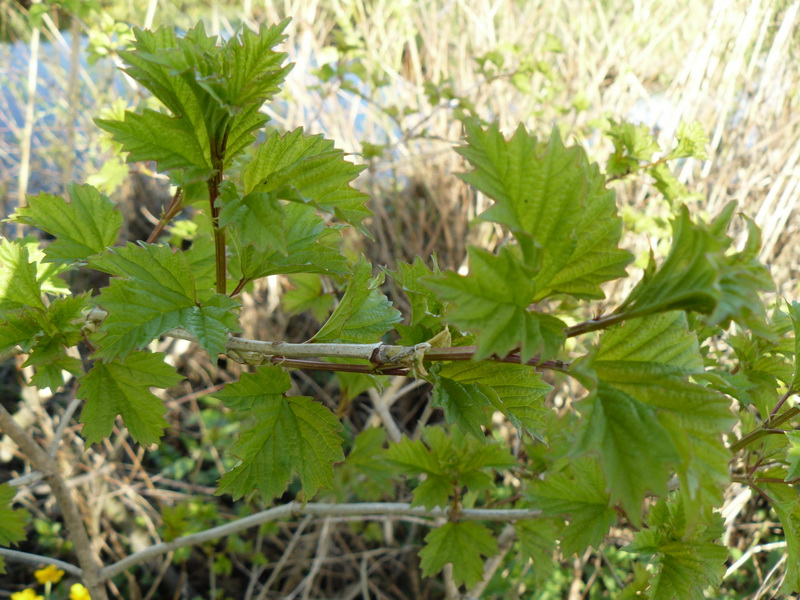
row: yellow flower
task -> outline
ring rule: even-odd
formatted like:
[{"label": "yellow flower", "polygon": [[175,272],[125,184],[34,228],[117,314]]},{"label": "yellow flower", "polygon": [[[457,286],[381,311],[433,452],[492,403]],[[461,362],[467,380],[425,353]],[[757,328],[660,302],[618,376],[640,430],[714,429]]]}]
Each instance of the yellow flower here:
[{"label": "yellow flower", "polygon": [[69,600],[91,600],[90,594],[86,588],[80,583],[76,583],[70,587],[70,591]]},{"label": "yellow flower", "polygon": [[59,582],[64,575],[64,571],[56,568],[55,566],[51,564],[44,568],[34,572],[34,575],[40,584],[52,583],[54,584]]},{"label": "yellow flower", "polygon": [[35,590],[28,588],[22,591],[11,594],[11,600],[44,600],[44,597],[36,594]]}]

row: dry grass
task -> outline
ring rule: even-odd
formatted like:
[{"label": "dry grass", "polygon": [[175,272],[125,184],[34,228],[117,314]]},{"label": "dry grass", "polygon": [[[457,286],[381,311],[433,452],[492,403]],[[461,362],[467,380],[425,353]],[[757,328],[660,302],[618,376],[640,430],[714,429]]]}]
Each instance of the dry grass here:
[{"label": "dry grass", "polygon": [[[240,21],[248,26],[293,16],[286,47],[295,66],[284,96],[288,102],[271,113],[277,127],[323,132],[359,161],[364,142],[389,145],[381,157],[373,160],[361,183],[372,195],[374,243],[366,247],[375,263],[385,265],[437,252],[442,267],[458,268],[464,261],[466,241],[492,244],[497,232],[485,225],[470,228],[470,222],[487,207],[487,200],[466,187],[453,175],[465,167],[451,148],[461,140],[461,126],[447,100],[431,106],[424,84],[449,82],[456,94],[470,99],[484,118],[497,119],[508,132],[520,122],[545,135],[555,123],[585,145],[601,165],[611,147],[597,133],[598,123],[607,118],[639,120],[658,130],[662,145],[670,145],[679,121],[699,121],[711,136],[710,162],[687,161],[679,167],[679,178],[704,198],[693,208],[713,214],[732,198],[764,229],[763,259],[771,264],[783,296],[797,297],[795,257],[800,255],[800,215],[795,207],[800,196],[800,61],[798,57],[800,2],[726,1],[517,0],[288,0],[282,3],[210,3],[209,31],[233,31]],[[387,573],[398,570],[416,585],[419,577],[403,543],[416,535],[383,522],[383,541],[364,548],[341,524],[304,521],[256,538],[272,563],[288,556],[272,579],[276,592],[257,594],[264,570],[236,564],[251,584],[241,597],[322,597],[336,589],[346,597],[437,598],[438,588],[398,585]],[[99,544],[110,558],[159,539],[160,510],[190,495],[208,495],[210,488],[151,475],[142,450],[128,446],[125,436],[114,435],[102,452],[83,452],[73,425],[62,455],[86,501],[83,508]],[[202,425],[184,426],[198,412],[197,397],[229,376],[226,372],[189,353],[181,359],[195,376],[190,387],[166,401],[175,426],[202,440]],[[245,298],[247,334],[256,337],[300,336],[307,327],[263,308],[279,299],[283,282],[275,279]],[[57,186],[63,114],[57,105],[39,109],[33,133],[45,142],[34,149],[31,161],[38,182]],[[307,75],[312,68],[337,59],[359,60],[367,71],[389,84],[360,98],[336,81],[322,83]],[[18,414],[50,440],[67,399],[41,397],[27,391]],[[665,207],[648,181],[617,183],[620,204],[644,216],[663,216]],[[0,144],[0,157],[11,166],[0,178],[6,209],[14,209],[19,150],[11,137]],[[90,117],[97,112],[90,92],[78,121],[76,144],[92,160],[100,154]],[[5,70],[0,102],[25,103],[24,68]],[[531,93],[520,93],[508,76],[520,60],[541,61],[541,69],[530,79]],[[473,58],[492,51],[503,51],[508,61],[497,77],[487,78]],[[162,561],[150,567],[175,590],[191,578],[186,570]],[[153,16],[154,24],[191,25],[176,5],[161,2]],[[34,486],[21,493],[22,504],[47,520],[55,515]],[[52,97],[63,100],[69,96],[69,74],[53,67]],[[346,419],[360,427],[372,416],[368,403],[355,403]],[[307,379],[300,384],[318,396],[336,394],[335,383]],[[641,251],[662,232],[629,237],[630,247]],[[22,131],[0,106],[0,124],[16,135]],[[727,506],[730,523],[736,523],[736,510],[753,512],[753,503]],[[333,49],[337,39],[356,48],[347,55]],[[396,414],[412,411],[417,397],[413,394]],[[18,15],[15,1],[0,3],[8,15]],[[141,25],[147,8],[142,2],[141,13],[126,18]],[[592,567],[584,559],[574,576],[580,577]],[[547,50],[551,39],[558,39],[564,52]],[[585,111],[571,108],[576,99],[586,103]],[[58,35],[45,26],[44,39]],[[92,172],[86,163],[77,174]],[[186,350],[171,348],[176,357]],[[17,455],[12,469],[23,463]]]}]

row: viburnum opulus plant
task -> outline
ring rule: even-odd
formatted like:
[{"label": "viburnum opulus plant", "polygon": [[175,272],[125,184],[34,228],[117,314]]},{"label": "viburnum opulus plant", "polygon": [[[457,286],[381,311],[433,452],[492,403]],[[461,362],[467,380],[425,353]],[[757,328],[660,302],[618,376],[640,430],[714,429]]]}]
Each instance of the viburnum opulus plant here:
[{"label": "viburnum opulus plant", "polygon": [[[303,493],[281,514],[398,514],[432,518],[420,555],[423,576],[434,576],[451,563],[453,584],[472,589],[482,581],[484,560],[498,554],[497,522],[513,523],[520,550],[545,574],[555,551],[566,557],[602,543],[611,528],[622,523],[636,532],[624,549],[649,566],[626,593],[661,599],[698,598],[721,582],[728,553],[720,540],[723,491],[732,480],[750,486],[770,502],[785,530],[788,555],[783,590],[800,590],[800,504],[794,484],[800,481],[793,397],[800,383],[796,341],[800,306],[777,307],[768,319],[760,293],[773,289],[768,271],[758,262],[759,230],[748,218],[746,241],[737,250],[729,233],[736,206],[705,222],[679,204],[680,189],[666,162],[703,154],[704,133],[695,126],[682,128],[674,150],[662,152],[645,128],[612,122],[609,135],[616,148],[604,171],[578,146],[565,144],[557,128],[541,140],[521,126],[507,139],[497,125],[466,118],[464,144],[456,149],[470,166],[460,177],[494,202],[479,218],[500,226],[505,236],[495,250],[469,247],[468,273],[441,272],[432,256],[384,268],[341,252],[342,231],[348,226],[367,235],[368,197],[351,185],[362,170],[322,135],[271,130],[261,108],[275,96],[291,67],[275,48],[282,40],[285,22],[221,42],[198,26],[179,39],[172,30],[137,31],[133,49],[122,54],[127,73],[160,100],[161,110],[127,111],[120,120],[96,120],[132,162],[152,160],[176,190],[148,241],[115,246],[123,219],[113,203],[90,185],[70,185],[68,199],[45,194],[30,197],[9,219],[45,231],[54,240],[5,239],[0,246],[0,351],[16,350],[36,372],[28,384],[54,390],[74,383],[87,446],[109,437],[119,416],[136,443],[157,445],[167,426],[164,404],[150,389],[171,387],[182,378],[163,356],[147,349],[160,336],[189,337],[214,359],[223,354],[249,366],[240,379],[216,393],[231,419],[244,425],[231,451],[239,462],[219,480],[218,493],[240,498],[258,491],[269,504],[297,477]],[[415,439],[402,437],[390,414],[384,431],[369,428],[346,442],[338,417],[316,398],[289,395],[293,368],[421,378],[431,386],[429,400],[444,416]],[[308,273],[336,282],[342,294],[318,332],[302,343],[240,339],[240,293],[259,278]],[[604,315],[596,311],[605,283],[626,278],[633,254],[619,247],[623,226],[609,181],[638,172],[650,175],[675,207],[671,249],[659,264],[653,257],[626,298]],[[106,597],[103,582],[136,563],[136,558],[106,566],[94,553],[53,460],[0,406],[0,425],[47,478],[65,513],[83,578],[95,598]],[[319,491],[332,485],[336,468],[413,488],[412,504],[326,505],[311,502]],[[0,543],[15,543],[25,536],[23,510],[10,508],[14,492],[0,485]],[[96,295],[70,295],[61,277],[83,266],[108,274],[111,282]],[[547,371],[576,381],[585,391],[556,414],[548,403]],[[389,276],[407,296],[411,314],[401,316],[380,289]],[[499,412],[523,440],[522,451],[513,453],[492,423]],[[496,484],[501,474],[516,476],[513,503],[502,503]],[[188,235],[178,247],[161,235],[179,216]],[[310,285],[303,290],[309,307],[323,287]]]}]

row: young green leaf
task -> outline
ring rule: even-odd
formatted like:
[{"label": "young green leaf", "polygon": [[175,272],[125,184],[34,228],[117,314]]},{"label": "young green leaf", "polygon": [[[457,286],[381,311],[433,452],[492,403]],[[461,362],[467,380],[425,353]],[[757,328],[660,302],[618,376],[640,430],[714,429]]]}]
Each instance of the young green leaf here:
[{"label": "young green leaf", "polygon": [[563,472],[547,473],[544,479],[533,481],[526,493],[534,508],[541,509],[543,517],[569,517],[569,522],[560,539],[560,545],[563,553],[568,556],[576,553],[581,556],[588,546],[598,547],[605,537],[610,527],[616,521],[616,514],[606,489],[606,482],[597,461],[589,458],[571,462]]},{"label": "young green leaf", "polygon": [[718,515],[713,515],[714,523],[695,526],[692,530],[687,529],[684,507],[680,503],[663,499],[651,511],[649,521],[650,528],[636,533],[633,542],[623,549],[628,552],[637,553],[659,569],[651,580],[646,596],[653,600],[702,600],[706,597],[703,592],[706,587],[719,585],[725,570],[725,562],[728,556],[727,549],[715,542],[721,537],[723,530]]},{"label": "young green leaf", "polygon": [[116,360],[108,362],[96,361],[89,372],[79,379],[79,385],[76,396],[87,401],[82,411],[80,421],[84,424],[83,433],[87,446],[98,442],[111,434],[116,416],[120,415],[134,440],[143,445],[149,445],[158,442],[168,424],[163,415],[167,412],[162,400],[149,391],[150,387],[166,388],[176,385],[182,378],[173,367],[164,362],[165,355],[160,353],[133,352],[124,361]]},{"label": "young green leaf", "polygon": [[678,142],[677,146],[669,154],[668,158],[673,159],[693,157],[703,160],[708,160],[709,158],[706,148],[709,142],[708,136],[702,126],[699,122],[694,122],[689,124],[681,123],[678,128],[676,135]]},{"label": "young green leaf", "polygon": [[453,578],[456,585],[464,584],[471,589],[482,579],[483,563],[481,556],[490,557],[498,553],[497,543],[490,530],[485,526],[472,522],[450,522],[432,531],[425,537],[426,546],[420,551],[421,566],[424,576],[431,576],[441,571],[447,563],[453,565]]},{"label": "young green leaf", "polygon": [[49,305],[44,320],[44,326],[31,339],[35,344],[23,366],[35,366],[36,373],[30,382],[40,388],[49,388],[54,391],[64,384],[63,372],[65,371],[77,376],[83,373],[82,363],[77,357],[67,355],[66,349],[76,345],[82,338],[80,319],[88,298],[88,294],[77,296],[56,298]]},{"label": "young green leaf", "polygon": [[252,132],[261,127],[268,118],[258,112],[261,106],[275,94],[291,67],[283,65],[287,55],[273,50],[282,40],[288,20],[272,27],[262,26],[258,33],[246,30],[241,37],[235,36],[219,46],[216,38],[207,36],[201,23],[179,40],[172,29],[162,28],[154,32],[135,29],[134,50],[120,54],[128,66],[127,73],[150,90],[172,112],[172,117],[147,110],[140,114],[126,112],[123,121],[97,120],[98,125],[110,132],[129,154],[128,161],[156,160],[162,170],[172,171],[172,179],[181,186],[209,178],[216,168],[229,166],[234,158],[252,141]]},{"label": "young green leaf", "polygon": [[371,279],[371,264],[362,259],[355,267],[352,277],[339,304],[326,322],[313,338],[315,342],[336,341],[359,343],[368,343],[377,341],[401,319],[400,313],[392,307],[390,302],[378,289],[383,280],[383,272]]},{"label": "young green leaf", "polygon": [[321,404],[306,397],[285,397],[291,385],[289,375],[278,366],[260,367],[254,374],[244,373],[238,382],[227,385],[225,389],[214,395],[231,408],[238,419],[250,421],[253,425],[241,433],[230,452],[241,460],[240,464],[224,475],[220,481],[217,494],[230,493],[236,499],[258,489],[267,502],[282,493],[294,472],[299,474],[307,498],[312,497],[319,488],[332,486],[333,463],[343,461],[342,440],[338,433],[341,427],[334,415]]},{"label": "young green leaf", "polygon": [[425,278],[437,276],[441,274],[434,255],[432,270],[427,267],[420,257],[415,257],[413,263],[409,264],[401,261],[397,261],[397,271],[393,272],[385,269],[383,270],[401,286],[409,301],[411,308],[411,313],[408,325],[397,325],[396,329],[402,335],[396,343],[401,344],[412,345],[426,341],[442,329],[442,319],[444,308],[433,292],[424,284]]},{"label": "young green leaf", "polygon": [[414,475],[425,474],[426,479],[415,488],[412,505],[430,508],[447,506],[455,485],[466,485],[473,491],[493,488],[493,479],[486,470],[510,467],[517,463],[506,449],[497,444],[486,444],[473,438],[460,435],[456,429],[450,436],[440,427],[429,427],[424,432],[422,440],[410,440],[404,437],[399,443],[391,444],[386,453],[386,458],[403,472]]},{"label": "young green leaf", "polygon": [[478,346],[474,359],[480,360],[495,354],[503,357],[519,346],[521,359],[526,361],[538,353],[544,358],[554,355],[560,348],[565,338],[563,331],[564,325],[560,320],[549,315],[531,312],[528,308],[535,296],[536,290],[533,280],[533,271],[521,262],[517,255],[507,246],[503,246],[497,255],[475,247],[469,247],[470,271],[468,277],[449,272],[442,278],[428,278],[423,281],[425,285],[437,293],[439,298],[450,302],[455,306],[445,317],[464,330],[479,332]]},{"label": "young green leaf", "polygon": [[240,304],[232,298],[219,294],[198,294],[186,255],[180,251],[173,252],[169,247],[149,244],[129,244],[100,255],[91,261],[91,267],[116,276],[94,301],[110,313],[104,321],[101,334],[97,340],[100,346],[94,356],[109,359],[125,356],[135,348],[142,348],[153,339],[175,328],[184,328],[196,337],[213,358],[223,351],[228,333],[238,328],[236,310]]},{"label": "young green leaf", "polygon": [[89,185],[78,185],[73,183],[68,185],[70,201],[66,202],[63,198],[43,193],[28,197],[28,206],[20,208],[11,216],[11,220],[36,227],[54,236],[56,240],[46,246],[44,251],[49,261],[64,263],[83,260],[106,249],[116,243],[122,223],[122,215],[108,198]]},{"label": "young green leaf", "polygon": [[770,291],[773,285],[768,273],[756,258],[760,233],[751,222],[749,241],[740,253],[725,253],[733,241],[725,233],[736,205],[731,202],[711,224],[693,223],[685,206],[681,207],[680,213],[673,223],[673,241],[670,253],[659,269],[646,269],[645,276],[615,313],[636,317],[677,309],[697,312],[709,315],[708,324],[726,326],[732,320],[761,329],[758,324],[759,317],[763,319],[765,311],[759,291]]},{"label": "young green leaf", "polygon": [[609,175],[614,176],[623,176],[638,170],[640,166],[640,161],[650,162],[654,154],[659,153],[661,149],[647,125],[636,125],[623,121],[618,123],[611,119],[608,134],[614,145],[614,153],[610,156],[606,167]]}]

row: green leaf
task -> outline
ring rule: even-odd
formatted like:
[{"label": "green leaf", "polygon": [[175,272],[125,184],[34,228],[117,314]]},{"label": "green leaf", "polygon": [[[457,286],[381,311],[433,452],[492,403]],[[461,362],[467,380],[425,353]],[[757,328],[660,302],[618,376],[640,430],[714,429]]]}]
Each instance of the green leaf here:
[{"label": "green leaf", "polygon": [[339,496],[340,501],[344,501],[354,495],[361,501],[378,501],[394,493],[394,473],[384,458],[384,447],[386,440],[386,431],[381,428],[370,428],[362,431],[356,436],[351,450],[344,463],[336,468],[334,475],[336,482],[335,488],[342,491]]},{"label": "green leaf", "polygon": [[411,313],[408,326],[397,326],[398,330],[402,335],[397,343],[411,345],[423,342],[429,339],[442,328],[441,319],[444,313],[444,308],[433,292],[424,284],[425,278],[437,276],[441,274],[434,255],[432,270],[427,267],[420,257],[415,257],[413,263],[409,264],[401,261],[397,261],[397,271],[393,272],[383,269],[387,274],[399,284],[405,293],[410,303]]},{"label": "green leaf", "polygon": [[788,312],[791,320],[794,337],[794,368],[790,386],[791,390],[800,390],[800,303],[792,302],[788,307]]},{"label": "green leaf", "polygon": [[289,375],[278,366],[260,367],[254,374],[244,373],[239,381],[229,385],[214,395],[234,411],[236,418],[249,421],[252,426],[241,432],[230,452],[242,461],[235,468],[224,475],[220,481],[217,494],[230,493],[236,499],[258,489],[267,502],[284,491],[293,471],[299,474],[307,498],[311,498],[320,487],[331,487],[333,479],[333,464],[345,459],[341,449],[342,440],[338,433],[341,427],[334,415],[321,404],[306,397],[285,397],[291,385]]},{"label": "green leaf", "polygon": [[24,309],[6,312],[2,315],[0,325],[0,354],[3,354],[18,344],[22,347],[23,351],[28,351],[34,344],[36,339],[42,331],[42,327],[39,320],[41,316],[35,314],[33,309]]},{"label": "green leaf", "polygon": [[0,485],[0,545],[6,546],[15,545],[26,538],[25,527],[29,518],[29,513],[24,509],[11,509],[17,491],[5,482]]},{"label": "green leaf", "polygon": [[257,251],[277,250],[286,256],[287,252],[284,224],[285,214],[282,203],[270,193],[253,192],[240,198],[235,188],[230,182],[224,182],[221,187],[220,199],[223,204],[219,216],[219,227],[236,227],[239,239],[242,244],[252,244]]},{"label": "green leaf", "polygon": [[713,515],[713,523],[696,526],[689,531],[685,518],[685,511],[680,502],[672,502],[666,499],[659,502],[651,511],[649,519],[650,528],[636,533],[633,542],[623,549],[628,552],[638,553],[650,563],[656,565],[657,571],[650,581],[647,597],[653,600],[704,600],[703,590],[710,586],[716,587],[721,583],[728,554],[727,549],[716,543],[724,531],[718,515]]},{"label": "green leaf", "polygon": [[450,522],[430,532],[425,538],[426,545],[420,552],[421,565],[424,576],[430,576],[440,572],[448,562],[453,565],[453,578],[456,585],[464,584],[471,589],[482,579],[483,563],[481,556],[490,557],[498,553],[497,543],[488,527],[472,522]]},{"label": "green leaf", "polygon": [[583,411],[584,425],[581,431],[580,448],[583,452],[595,451],[600,456],[614,503],[621,502],[632,522],[636,525],[640,524],[642,501],[647,491],[661,496],[667,492],[667,482],[671,466],[677,463],[678,455],[672,444],[668,430],[659,422],[656,410],[625,393],[600,382],[596,391],[590,398],[579,403],[579,408]]},{"label": "green leaf", "polygon": [[785,434],[789,442],[790,446],[786,452],[789,465],[785,480],[788,481],[800,477],[800,432],[792,431],[786,431]]},{"label": "green leaf", "polygon": [[127,162],[155,161],[160,172],[176,171],[170,175],[176,184],[182,186],[195,181],[203,181],[209,179],[214,171],[211,162],[208,137],[203,128],[198,130],[190,118],[172,117],[146,108],[140,115],[126,110],[123,121],[95,119],[95,123],[104,130],[112,134],[114,140],[122,145],[122,150],[128,153]]},{"label": "green leaf", "polygon": [[489,398],[479,386],[473,385],[465,386],[457,381],[446,377],[437,377],[431,396],[432,407],[444,409],[446,423],[454,423],[465,433],[469,433],[481,441],[485,439],[482,427],[488,427],[489,419],[485,409],[491,404]]},{"label": "green leaf", "polygon": [[49,388],[54,391],[64,384],[63,371],[78,375],[84,374],[81,360],[67,354],[66,349],[77,345],[83,336],[81,331],[80,320],[88,298],[88,294],[78,296],[54,299],[47,310],[46,325],[36,336],[36,343],[23,366],[35,366],[36,374],[30,381],[39,388]]},{"label": "green leaf", "polygon": [[786,570],[780,592],[788,594],[800,591],[800,499],[797,494],[796,488],[780,484],[759,484],[772,500],[771,505],[782,526],[785,540],[787,553]]},{"label": "green leaf", "polygon": [[456,430],[450,436],[440,427],[430,427],[425,429],[421,440],[412,441],[406,438],[395,444],[391,444],[386,453],[386,458],[404,473],[415,475],[424,473],[427,477],[414,491],[413,506],[425,506],[429,508],[446,506],[454,489],[454,485],[464,485],[474,492],[493,488],[495,482],[487,470],[507,468],[516,464],[515,459],[509,454],[507,449],[497,444],[488,444],[471,437],[465,437]]},{"label": "green leaf", "polygon": [[343,296],[335,310],[312,340],[318,342],[335,341],[359,343],[368,343],[377,341],[401,319],[400,313],[391,306],[391,302],[377,290],[384,280],[383,272],[371,279],[371,264],[362,259],[356,266]]},{"label": "green leaf", "polygon": [[89,372],[80,378],[77,396],[87,401],[82,411],[80,421],[84,424],[83,433],[87,446],[100,441],[111,434],[116,416],[121,415],[133,439],[144,446],[158,442],[168,424],[163,415],[167,412],[162,400],[149,391],[150,387],[166,388],[176,385],[182,378],[173,367],[164,362],[165,355],[160,353],[133,352],[123,361],[117,360],[106,362],[97,361]]},{"label": "green leaf", "polygon": [[224,350],[228,333],[238,329],[236,310],[240,304],[233,298],[220,294],[198,296],[190,264],[184,252],[174,251],[166,246],[147,244],[129,245],[114,249],[95,258],[90,262],[93,268],[116,276],[94,301],[108,312],[98,342],[100,346],[94,356],[108,359],[123,357],[136,348],[141,348],[160,335],[177,328],[184,328],[197,338],[202,347],[214,358]]},{"label": "green leaf", "polygon": [[293,287],[284,293],[282,299],[285,310],[291,314],[298,314],[308,311],[320,322],[324,321],[334,308],[335,299],[334,295],[323,288],[321,275],[309,273],[299,273],[288,277],[289,282]]},{"label": "green leaf", "polygon": [[359,228],[367,235],[360,222],[371,213],[364,205],[368,197],[349,185],[365,167],[352,164],[344,160],[344,152],[335,149],[332,141],[324,139],[321,135],[305,136],[301,127],[282,136],[275,132],[258,148],[244,172],[244,193],[261,192],[273,194],[277,198],[311,204],[327,212],[335,213],[338,218]]},{"label": "green leaf", "polygon": [[533,562],[535,580],[538,586],[543,586],[554,570],[555,562],[553,558],[556,548],[556,541],[562,538],[561,527],[554,519],[538,519],[532,520],[519,521],[513,525],[520,545],[520,552],[525,560],[529,559]]},{"label": "green leaf", "polygon": [[[172,112],[173,118],[146,111],[141,115],[127,113],[123,122],[98,121],[99,125],[111,132],[130,154],[129,160],[157,160],[162,170],[184,170],[171,175],[181,185],[208,178],[213,171],[212,160],[217,160],[225,167],[253,141],[252,133],[268,119],[258,111],[276,92],[292,66],[282,66],[287,56],[272,49],[285,38],[282,34],[288,22],[270,27],[262,26],[258,33],[247,30],[240,36],[234,36],[222,45],[217,45],[217,38],[207,36],[201,23],[179,40],[171,29],[162,28],[154,32],[135,29],[134,51],[120,53],[128,66],[127,73],[151,91]],[[163,140],[151,135],[158,120],[169,133]]]},{"label": "green leaf", "polygon": [[255,106],[259,108],[281,90],[280,86],[293,65],[283,66],[288,54],[274,51],[273,48],[285,40],[287,36],[282,34],[291,20],[287,19],[270,27],[262,25],[257,33],[244,26],[240,39],[232,38],[225,46],[224,61],[225,72],[230,78],[226,85],[226,98],[237,107]]},{"label": "green leaf", "polygon": [[611,328],[601,336],[598,349],[588,365],[597,381],[596,390],[585,403],[584,421],[581,430],[581,451],[598,453],[614,500],[622,502],[634,524],[640,519],[641,503],[646,491],[664,495],[667,481],[676,470],[681,480],[681,494],[688,511],[700,515],[714,506],[728,477],[729,454],[722,442],[722,435],[736,422],[729,408],[730,401],[723,394],[688,381],[689,375],[703,372],[698,355],[696,336],[688,331],[684,313],[674,311],[628,322]]},{"label": "green leaf", "polygon": [[122,223],[122,215],[108,198],[89,185],[78,185],[73,183],[68,185],[70,202],[66,202],[63,198],[43,193],[37,196],[28,196],[28,207],[20,208],[11,216],[11,220],[36,227],[57,238],[44,249],[48,260],[61,263],[83,260],[106,249],[116,243]]},{"label": "green leaf", "polygon": [[686,207],[682,205],[679,216],[673,221],[673,241],[670,253],[659,269],[649,268],[641,281],[615,313],[636,317],[679,309],[707,314],[709,325],[727,325],[731,320],[756,327],[766,313],[758,291],[768,291],[772,286],[768,273],[756,258],[759,232],[751,223],[749,240],[744,250],[738,253],[725,253],[733,241],[724,233],[736,207],[732,202],[710,225],[692,222]]},{"label": "green leaf", "polygon": [[348,272],[346,265],[346,259],[339,250],[328,238],[335,236],[338,242],[338,232],[326,227],[324,221],[316,215],[312,207],[291,203],[283,207],[285,215],[284,232],[288,254],[284,255],[278,250],[266,253],[259,253],[252,245],[238,246],[236,259],[231,266],[238,275],[248,281],[275,274],[314,273],[343,275]]},{"label": "green leaf", "polygon": [[541,377],[533,368],[526,365],[464,361],[448,363],[438,372],[432,398],[434,403],[444,409],[448,422],[456,422],[464,432],[470,431],[482,440],[483,436],[480,426],[489,425],[485,409],[490,406],[506,415],[520,432],[524,431],[540,439],[547,410],[544,405],[544,400],[552,387],[543,381]]},{"label": "green leaf", "polygon": [[647,318],[632,319],[610,328],[603,333],[596,356],[597,360],[620,361],[657,362],[697,371],[702,370],[703,365],[696,336],[688,330],[686,315],[683,311],[673,311],[654,315]]},{"label": "green leaf", "polygon": [[17,242],[2,238],[0,242],[0,310],[18,310],[30,307],[45,310],[45,306],[41,298],[41,290],[37,278],[37,269],[36,264],[30,261],[28,248]]},{"label": "green leaf", "polygon": [[546,473],[544,480],[534,480],[526,492],[531,501],[532,507],[542,510],[542,517],[569,517],[569,522],[560,539],[561,550],[565,555],[582,554],[588,546],[598,547],[605,537],[610,527],[616,521],[616,514],[607,491],[605,479],[598,463],[591,459],[582,459],[571,462],[563,472]]},{"label": "green leaf", "polygon": [[439,298],[452,302],[455,306],[445,317],[464,330],[479,332],[478,346],[474,359],[480,360],[495,354],[502,357],[519,347],[521,359],[527,361],[539,352],[543,359],[553,355],[560,349],[565,337],[563,331],[564,325],[561,321],[549,315],[531,312],[528,308],[535,296],[535,287],[532,279],[533,273],[508,246],[503,246],[497,255],[475,247],[469,247],[470,271],[468,277],[449,272],[442,278],[428,278],[423,281],[426,286],[438,293]]},{"label": "green leaf", "polygon": [[579,146],[565,147],[555,127],[549,141],[540,141],[520,126],[510,140],[506,141],[495,124],[484,130],[473,120],[466,123],[468,145],[457,150],[476,167],[473,171],[460,176],[497,202],[480,217],[507,226],[522,243],[520,233],[530,234],[541,253],[535,276],[536,300],[558,292],[568,293],[580,298],[604,298],[598,284],[627,275],[624,268],[633,259],[631,254],[616,247],[621,237],[622,220],[616,214],[615,193],[605,188],[605,180],[596,164],[590,164],[584,151]]},{"label": "green leaf", "polygon": [[668,157],[670,159],[693,157],[703,160],[709,159],[706,149],[709,139],[702,126],[699,122],[694,122],[689,124],[681,123],[678,128],[676,135],[678,143],[675,149],[671,151]]},{"label": "green leaf", "polygon": [[640,161],[650,162],[654,154],[662,151],[647,125],[636,125],[624,121],[619,123],[611,119],[608,134],[614,145],[614,152],[609,158],[607,166],[608,174],[614,176],[622,176],[638,170],[640,166]]}]

